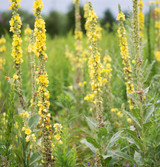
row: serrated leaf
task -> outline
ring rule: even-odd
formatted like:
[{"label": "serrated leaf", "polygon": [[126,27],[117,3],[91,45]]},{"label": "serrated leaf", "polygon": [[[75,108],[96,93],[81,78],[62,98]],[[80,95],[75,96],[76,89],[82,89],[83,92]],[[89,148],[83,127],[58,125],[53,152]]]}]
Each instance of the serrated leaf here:
[{"label": "serrated leaf", "polygon": [[117,142],[120,137],[122,132],[123,131],[118,131],[120,132],[115,133],[110,140],[107,146],[108,147],[112,147],[116,142],[116,140]]},{"label": "serrated leaf", "polygon": [[82,142],[80,143],[85,144],[94,154],[96,152],[96,148],[92,145],[94,144],[89,143],[86,139],[84,139],[80,141]]},{"label": "serrated leaf", "polygon": [[38,114],[36,114],[30,118],[29,121],[29,127],[31,130],[35,129],[35,128],[38,124],[40,117],[40,115]]}]

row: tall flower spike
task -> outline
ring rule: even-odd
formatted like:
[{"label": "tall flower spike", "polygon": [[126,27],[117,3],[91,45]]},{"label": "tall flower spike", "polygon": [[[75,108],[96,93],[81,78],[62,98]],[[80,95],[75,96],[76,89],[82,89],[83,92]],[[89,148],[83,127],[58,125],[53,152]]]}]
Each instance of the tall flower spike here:
[{"label": "tall flower spike", "polygon": [[75,69],[77,73],[76,80],[75,78],[75,83],[77,83],[77,84],[81,81],[82,71],[81,72],[82,64],[82,41],[81,41],[83,34],[81,30],[81,21],[80,10],[79,3],[80,5],[80,0],[74,0],[75,8],[75,41],[76,39],[75,43],[76,57],[75,61],[76,59],[76,66],[75,68],[77,69]]},{"label": "tall flower spike", "polygon": [[136,64],[136,70],[137,86],[137,90],[136,88],[137,93],[137,97],[139,97],[140,104],[141,102],[142,104],[144,94],[143,89],[143,84],[142,80],[143,76],[141,75],[143,75],[142,68],[142,56],[140,54],[140,44],[139,31],[138,14],[138,0],[133,0],[133,34],[134,48]]},{"label": "tall flower spike", "polygon": [[144,20],[143,7],[144,5],[143,0],[139,0],[138,4],[139,8],[138,18],[139,22],[139,33],[140,41],[140,45],[142,45],[142,42],[144,37],[143,33],[144,27]]},{"label": "tall flower spike", "polygon": [[155,44],[155,49],[154,53],[157,60],[158,61],[160,62],[160,48],[159,50],[160,46],[160,14],[159,1],[158,0],[154,3],[156,3],[156,8],[154,9],[155,19],[155,37],[156,35]]},{"label": "tall flower spike", "polygon": [[5,42],[6,44],[6,39],[3,37],[1,37],[0,40],[0,77],[1,75],[0,82],[0,99],[2,95],[1,83],[2,79],[2,75],[4,68],[5,63],[4,52],[6,51]]},{"label": "tall flower spike", "polygon": [[12,56],[14,59],[15,66],[14,64],[14,66],[16,70],[16,72],[13,76],[13,77],[15,81],[15,88],[18,94],[20,102],[22,108],[25,109],[25,105],[24,100],[22,94],[22,86],[21,69],[21,63],[23,62],[22,57],[22,50],[21,46],[22,42],[21,37],[21,26],[22,24],[20,16],[18,12],[18,7],[19,9],[21,0],[10,0],[11,4],[9,8],[11,11],[12,9],[12,17],[9,23],[10,23],[10,30],[13,34],[12,51]]},{"label": "tall flower spike", "polygon": [[48,77],[45,66],[45,62],[47,61],[47,56],[45,52],[46,50],[46,37],[45,33],[46,31],[45,27],[45,23],[41,16],[41,10],[43,7],[43,2],[40,0],[35,0],[33,4],[33,13],[35,16],[36,17],[35,22],[34,35],[36,40],[35,45],[35,51],[36,55],[38,58],[38,66],[39,64],[38,70],[39,68],[37,82],[39,87],[38,88],[38,92],[39,102],[38,100],[39,113],[41,116],[40,122],[42,138],[42,149],[43,157],[42,162],[44,167],[48,167],[51,166],[52,159],[51,156],[52,151],[51,150],[51,131],[50,118],[51,116],[49,112],[48,112],[50,104],[49,99],[49,92],[47,89],[49,81],[48,82]]},{"label": "tall flower spike", "polygon": [[101,37],[100,32],[98,28],[97,21],[97,16],[95,12],[92,7],[91,3],[89,1],[89,11],[87,19],[86,25],[88,29],[87,38],[88,36],[89,49],[90,55],[88,64],[89,66],[89,73],[91,81],[91,87],[92,93],[88,96],[85,97],[85,100],[93,100],[94,105],[95,109],[96,109],[98,122],[100,127],[104,126],[104,124],[102,116],[102,100],[101,96],[102,80],[101,75],[102,69],[102,65],[100,59],[100,55],[98,47],[98,43]]},{"label": "tall flower spike", "polygon": [[33,113],[36,113],[37,109],[36,102],[37,104],[37,99],[36,84],[36,65],[35,60],[35,56],[34,52],[35,54],[34,40],[34,36],[33,31],[31,31],[30,40],[28,48],[28,51],[30,59],[31,75],[32,88],[31,99],[31,106],[30,106],[32,109]]},{"label": "tall flower spike", "polygon": [[[134,89],[132,74],[132,71],[131,66],[129,53],[128,48],[127,40],[126,35],[126,31],[124,25],[125,17],[126,16],[122,13],[121,8],[119,4],[119,13],[117,19],[118,21],[119,19],[120,25],[118,30],[118,34],[120,39],[120,47],[122,58],[122,63],[124,66],[123,70],[125,77],[125,83],[126,87],[127,95],[132,94],[135,92]],[[128,100],[130,109],[131,110],[134,108],[132,99],[128,96]]]}]

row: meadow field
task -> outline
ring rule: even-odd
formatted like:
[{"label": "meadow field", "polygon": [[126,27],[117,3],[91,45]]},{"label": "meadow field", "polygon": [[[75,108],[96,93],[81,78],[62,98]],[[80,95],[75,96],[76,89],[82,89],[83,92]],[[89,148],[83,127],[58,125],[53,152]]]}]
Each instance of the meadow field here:
[{"label": "meadow field", "polygon": [[160,0],[151,1],[148,5],[148,13],[144,14],[144,5],[143,0],[132,0],[133,10],[126,15],[121,9],[121,3],[117,7],[119,11],[116,21],[112,26],[112,31],[107,28],[111,25],[106,25],[106,28],[101,28],[99,20],[90,1],[84,5],[85,31],[82,31],[80,9],[80,0],[74,0],[75,24],[75,29],[64,35],[50,36],[45,27],[45,22],[41,13],[43,9],[43,0],[35,0],[33,4],[33,13],[35,20],[33,31],[29,26],[24,26],[19,11],[21,7],[21,0],[10,0],[10,5],[9,9],[12,13],[10,20],[10,30],[0,37],[0,167],[50,167],[54,166],[59,167],[160,167],[160,161],[160,65]]}]

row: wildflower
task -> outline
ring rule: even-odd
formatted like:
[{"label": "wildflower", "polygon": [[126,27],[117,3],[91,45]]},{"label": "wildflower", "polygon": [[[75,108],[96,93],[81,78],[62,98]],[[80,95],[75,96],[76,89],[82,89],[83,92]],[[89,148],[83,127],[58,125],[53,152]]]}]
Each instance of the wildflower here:
[{"label": "wildflower", "polygon": [[158,61],[160,62],[160,51],[155,51],[154,53],[157,60]]},{"label": "wildflower", "polygon": [[21,37],[21,26],[22,24],[20,16],[18,12],[18,7],[19,9],[20,5],[19,3],[22,1],[18,0],[10,0],[11,4],[9,9],[12,10],[12,17],[9,23],[10,23],[10,30],[13,34],[12,51],[12,56],[14,59],[14,66],[16,70],[16,75],[17,73],[18,78],[16,77],[15,81],[16,85],[15,83],[16,90],[18,94],[20,103],[23,109],[25,109],[24,98],[23,100],[22,90],[22,86],[21,69],[21,63],[23,62],[22,55],[22,50],[21,46],[22,42]]},{"label": "wildflower", "polygon": [[62,145],[63,143],[61,139],[60,141],[59,139],[58,144]]},{"label": "wildflower", "polygon": [[[124,66],[123,70],[125,77],[126,83],[125,81],[126,89],[127,93],[129,94],[133,94],[135,92],[134,89],[133,83],[132,72],[131,66],[129,53],[128,48],[127,39],[125,33],[126,35],[126,31],[124,26],[123,19],[120,19],[120,26],[118,30],[118,34],[120,39],[120,47],[122,58],[122,62]],[[128,97],[129,106],[130,105],[134,104],[133,103],[133,101]],[[119,8],[119,13],[123,13],[121,11],[120,5]]]},{"label": "wildflower", "polygon": [[143,0],[140,0],[138,3],[139,9],[138,18],[139,26],[139,30],[140,44],[141,45],[143,38],[144,23],[144,18],[143,9],[144,3],[143,5]]},{"label": "wildflower", "polygon": [[85,100],[89,100],[93,98],[93,102],[96,107],[97,105],[96,110],[99,124],[100,128],[102,126],[104,126],[104,124],[102,116],[102,100],[100,96],[101,92],[102,83],[101,72],[102,65],[100,59],[100,55],[98,47],[98,43],[101,37],[101,30],[98,25],[97,22],[97,16],[95,12],[92,7],[91,3],[89,1],[88,6],[88,12],[86,24],[85,26],[86,26],[88,40],[90,53],[90,57],[88,62],[89,70],[89,74],[91,81],[91,95],[89,95],[84,98]]},{"label": "wildflower", "polygon": [[26,136],[25,140],[26,138],[26,142],[29,142],[30,140],[30,136]]},{"label": "wildflower", "polygon": [[56,140],[59,140],[61,138],[60,134],[57,134],[54,136]]},{"label": "wildflower", "polygon": [[75,32],[74,30],[75,38],[75,56],[76,56],[74,60],[75,60],[75,63],[74,64],[77,75],[75,80],[77,85],[79,83],[81,83],[79,82],[83,79],[81,78],[82,76],[82,71],[81,69],[83,66],[82,52],[83,52],[82,42],[81,40],[83,36],[83,32],[81,30],[81,22],[80,9],[80,5],[79,7],[80,0],[74,0],[75,8]]},{"label": "wildflower", "polygon": [[128,123],[131,123],[132,121],[129,117],[127,120]]},{"label": "wildflower", "polygon": [[45,27],[45,23],[41,16],[41,10],[43,7],[43,2],[40,0],[35,0],[33,4],[33,14],[35,15],[36,19],[35,18],[34,35],[36,40],[35,45],[35,53],[38,58],[39,67],[38,68],[38,73],[37,82],[39,87],[38,88],[38,96],[39,100],[38,104],[39,110],[41,117],[40,123],[42,136],[43,154],[43,162],[45,165],[49,165],[51,161],[51,140],[49,139],[50,133],[50,115],[48,115],[48,110],[50,105],[49,100],[49,92],[47,89],[49,83],[48,78],[47,71],[46,73],[45,63],[47,60],[46,47],[46,37],[45,33],[46,31]]},{"label": "wildflower", "polygon": [[125,21],[125,16],[122,12],[118,14],[117,19],[117,20],[121,21],[119,20],[124,21]]},{"label": "wildflower", "polygon": [[29,135],[31,132],[32,131],[28,128],[29,129],[25,129],[25,134]]}]

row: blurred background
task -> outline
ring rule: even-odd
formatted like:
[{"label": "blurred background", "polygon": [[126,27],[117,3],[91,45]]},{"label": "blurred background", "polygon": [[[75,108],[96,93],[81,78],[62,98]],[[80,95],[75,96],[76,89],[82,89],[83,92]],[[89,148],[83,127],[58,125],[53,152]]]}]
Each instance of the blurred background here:
[{"label": "blurred background", "polygon": [[[74,11],[73,0],[45,0],[44,3],[44,7],[42,11],[44,19],[45,19],[47,32],[49,34],[53,37],[59,35],[66,35],[68,32],[73,31],[74,27]],[[112,26],[116,20],[116,17],[118,13],[118,3],[120,3],[123,11],[126,15],[129,14],[132,8],[132,0],[91,0],[91,1],[96,12],[98,16],[102,27],[106,28],[110,31],[112,31]],[[10,3],[6,0],[1,0],[0,13],[0,36],[4,34],[9,31],[9,21],[11,17],[11,13],[8,9]],[[35,0],[22,0],[20,14],[22,18],[23,26],[26,26],[28,23],[32,29],[34,25],[34,17],[32,14],[32,5],[34,1]],[[81,8],[82,24],[82,28],[84,32],[84,26],[85,20],[83,17],[83,5],[88,1],[86,0],[81,0]],[[145,0],[144,3],[144,12],[147,13],[148,6],[149,4],[149,0]]]}]

